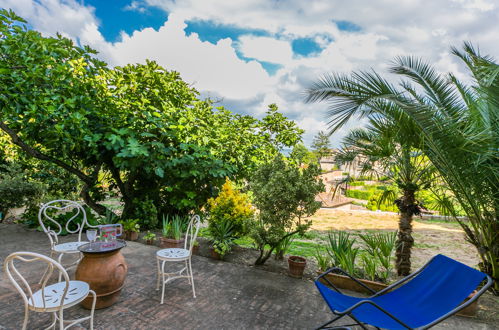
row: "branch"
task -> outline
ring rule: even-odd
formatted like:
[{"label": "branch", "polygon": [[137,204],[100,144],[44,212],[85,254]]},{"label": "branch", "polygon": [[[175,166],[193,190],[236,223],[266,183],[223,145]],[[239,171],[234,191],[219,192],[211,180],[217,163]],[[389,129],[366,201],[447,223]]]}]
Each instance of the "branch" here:
[{"label": "branch", "polygon": [[0,128],[10,136],[13,143],[17,145],[29,155],[35,158],[46,161],[51,162],[59,166],[69,172],[75,175],[80,179],[86,184],[92,186],[95,180],[89,176],[88,176],[79,170],[57,159],[50,156],[44,154],[25,143],[17,134],[14,130],[10,129],[3,121],[0,121]]}]

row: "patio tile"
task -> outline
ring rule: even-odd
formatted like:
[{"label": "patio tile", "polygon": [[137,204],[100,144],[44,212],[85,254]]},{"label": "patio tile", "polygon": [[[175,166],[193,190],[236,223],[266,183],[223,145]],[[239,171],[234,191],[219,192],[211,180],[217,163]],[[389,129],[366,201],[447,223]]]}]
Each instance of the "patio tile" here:
[{"label": "patio tile", "polygon": [[[129,272],[119,302],[108,308],[96,311],[94,325],[95,329],[288,329],[311,329],[331,318],[331,314],[311,281],[296,279],[251,267],[214,260],[198,256],[193,256],[193,268],[195,279],[197,298],[193,298],[190,286],[185,279],[178,279],[167,285],[165,292],[165,304],[160,305],[160,292],[155,290],[156,282],[156,269],[155,252],[157,248],[130,241],[122,251],[129,265]],[[48,254],[48,240],[44,234],[15,225],[0,224],[0,263],[10,252],[23,250]],[[18,329],[23,322],[23,307],[21,299],[0,271],[0,329]],[[494,329],[489,325],[475,322],[469,319],[454,317],[434,329]],[[41,329],[50,322],[49,314],[30,313],[29,329]],[[89,313],[78,306],[65,311],[65,317],[70,318]],[[35,269],[31,274],[40,276],[39,270]]]}]

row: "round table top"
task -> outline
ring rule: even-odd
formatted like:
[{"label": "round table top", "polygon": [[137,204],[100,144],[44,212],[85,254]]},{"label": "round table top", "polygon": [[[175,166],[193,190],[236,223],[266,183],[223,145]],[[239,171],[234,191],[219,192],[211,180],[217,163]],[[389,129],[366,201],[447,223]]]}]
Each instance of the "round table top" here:
[{"label": "round table top", "polygon": [[102,241],[90,243],[85,244],[79,247],[78,248],[79,251],[83,253],[93,253],[91,254],[100,253],[105,253],[119,250],[124,247],[126,246],[126,242],[123,240],[113,240],[115,241],[110,241],[104,242]]}]

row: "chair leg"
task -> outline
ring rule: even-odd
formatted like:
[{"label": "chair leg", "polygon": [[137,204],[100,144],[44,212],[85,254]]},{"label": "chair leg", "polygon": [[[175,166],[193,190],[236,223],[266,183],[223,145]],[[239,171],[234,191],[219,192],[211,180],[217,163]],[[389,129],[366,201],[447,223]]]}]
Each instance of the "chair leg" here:
[{"label": "chair leg", "polygon": [[160,263],[158,258],[157,261],[157,281],[156,290],[159,290],[160,278],[161,277],[160,272]]},{"label": "chair leg", "polygon": [[165,303],[164,302],[165,286],[165,280],[164,269],[165,261],[162,261],[161,270],[161,277],[162,287],[161,300],[161,304]]},{"label": "chair leg", "polygon": [[97,298],[96,293],[92,290],[90,290],[89,293],[92,294],[93,298],[92,306],[90,314],[90,330],[93,330],[94,312],[95,311],[96,299]]},{"label": "chair leg", "polygon": [[26,330],[27,328],[28,321],[29,317],[29,310],[27,305],[25,305],[25,309],[23,325],[22,330]]},{"label": "chair leg", "polygon": [[186,260],[185,263],[185,269],[189,285],[191,284],[191,277],[190,270],[188,264],[188,260]]},{"label": "chair leg", "polygon": [[60,330],[64,330],[64,325],[63,314],[63,310],[62,308],[59,312],[59,320]]},{"label": "chair leg", "polygon": [[316,330],[323,329],[328,325],[338,320],[344,316],[342,315],[343,316],[338,316],[335,318],[327,322],[316,328]]},{"label": "chair leg", "polygon": [[189,258],[188,262],[189,266],[189,274],[191,282],[193,294],[193,297],[196,298],[194,282],[193,276],[191,263],[191,259]]}]

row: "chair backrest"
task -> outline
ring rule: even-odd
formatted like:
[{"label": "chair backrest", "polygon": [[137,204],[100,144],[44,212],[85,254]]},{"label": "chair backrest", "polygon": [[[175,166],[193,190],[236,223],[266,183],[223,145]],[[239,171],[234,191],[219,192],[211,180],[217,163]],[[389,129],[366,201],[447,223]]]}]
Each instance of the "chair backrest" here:
[{"label": "chair backrest", "polygon": [[[45,288],[54,271],[54,270],[59,272],[54,275],[60,275],[65,283],[65,289],[60,304],[62,306],[69,287],[69,277],[65,269],[56,261],[46,256],[32,252],[14,252],[5,259],[3,267],[6,275],[16,289],[21,295],[24,301],[25,305],[27,305],[29,301],[34,302],[32,286],[28,283],[40,283],[41,287],[39,288],[41,291],[43,308],[46,308],[46,303],[50,298],[52,292],[46,292]],[[16,265],[16,261],[26,263],[34,263],[37,261],[41,262],[46,268],[40,280],[35,282],[33,279],[28,279],[24,276],[21,273]],[[25,273],[30,275],[37,274],[37,272],[23,269]]]},{"label": "chair backrest", "polygon": [[190,220],[186,233],[184,243],[184,248],[189,250],[192,251],[192,249],[196,240],[200,226],[201,222],[200,217],[199,215],[193,215]]},{"label": "chair backrest", "polygon": [[[84,227],[88,226],[86,213],[83,207],[78,202],[67,200],[54,200],[42,205],[38,214],[38,218],[40,225],[49,238],[52,246],[58,243],[58,237],[61,233],[63,229],[63,226],[54,219],[54,213],[57,214],[68,212],[73,212],[73,214],[64,226],[64,229],[69,233],[78,233],[78,242],[81,241],[82,232]],[[73,223],[76,227],[76,229],[71,230],[69,226]],[[81,217],[81,222],[75,221]],[[52,222],[54,226],[52,229],[50,222]],[[50,214],[47,212],[54,212]],[[50,224],[46,225],[48,221]]]}]

